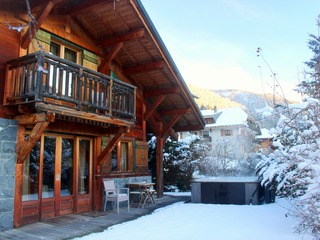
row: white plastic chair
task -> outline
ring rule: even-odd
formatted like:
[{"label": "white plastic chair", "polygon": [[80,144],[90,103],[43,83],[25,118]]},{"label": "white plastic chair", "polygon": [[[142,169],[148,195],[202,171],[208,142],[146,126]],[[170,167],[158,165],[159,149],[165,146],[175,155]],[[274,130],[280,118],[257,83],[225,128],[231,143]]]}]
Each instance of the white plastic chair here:
[{"label": "white plastic chair", "polygon": [[105,195],[104,212],[106,209],[106,205],[108,201],[113,202],[117,204],[117,211],[119,215],[119,203],[127,201],[128,212],[129,210],[129,188],[118,188],[118,189],[115,187],[114,180],[110,179],[103,179],[104,189]]}]

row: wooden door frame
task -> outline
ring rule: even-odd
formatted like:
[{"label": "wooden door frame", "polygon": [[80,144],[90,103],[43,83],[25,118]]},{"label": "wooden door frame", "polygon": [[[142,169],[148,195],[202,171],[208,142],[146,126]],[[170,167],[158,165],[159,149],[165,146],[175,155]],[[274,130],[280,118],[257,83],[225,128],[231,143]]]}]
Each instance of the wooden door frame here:
[{"label": "wooden door frame", "polygon": [[[39,139],[40,143],[39,175],[38,198],[33,204],[38,210],[38,217],[30,222],[34,222],[37,218],[38,222],[43,219],[60,216],[65,214],[88,211],[92,211],[93,207],[93,182],[94,182],[93,178],[94,154],[93,150],[94,138],[89,136],[80,136],[68,134],[54,133],[43,133]],[[61,203],[65,197],[61,196],[62,160],[62,141],[64,138],[73,140],[73,158],[72,181],[72,194],[70,200],[72,199],[72,210],[70,213],[67,209],[64,214],[62,209],[61,211]],[[43,186],[43,176],[45,143],[45,137],[54,137],[56,141],[55,150],[54,173],[54,195],[53,199],[49,198],[43,198],[42,194]],[[89,140],[89,153],[90,155],[88,168],[89,174],[88,190],[88,194],[79,195],[78,190],[78,183],[79,151],[79,140]],[[52,211],[44,212],[43,211],[45,207],[52,207],[51,204],[54,204],[54,208]],[[30,206],[31,200],[22,202],[25,206]],[[83,201],[87,201],[89,203],[83,207]],[[19,224],[24,216],[21,213]],[[82,200],[82,209],[79,204]],[[31,134],[27,130],[25,134]],[[22,201],[22,195],[20,195],[21,201]],[[56,181],[58,177],[60,181]],[[66,197],[66,201],[68,201],[68,197]]]}]

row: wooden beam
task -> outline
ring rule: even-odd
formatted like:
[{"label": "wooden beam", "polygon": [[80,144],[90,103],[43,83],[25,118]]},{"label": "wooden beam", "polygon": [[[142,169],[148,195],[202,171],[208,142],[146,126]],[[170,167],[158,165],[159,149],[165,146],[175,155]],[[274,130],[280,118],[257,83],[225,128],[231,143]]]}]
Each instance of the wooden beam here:
[{"label": "wooden beam", "polygon": [[[178,133],[176,132],[171,128],[170,130],[170,134],[169,135],[173,137],[173,139],[177,141],[179,137],[178,138]],[[165,143],[167,139],[168,138],[162,140],[164,140]]]},{"label": "wooden beam", "polygon": [[38,31],[40,27],[47,17],[54,6],[54,1],[48,1],[47,3],[43,5],[43,6],[40,10],[35,18],[36,22],[34,22],[30,23],[31,20],[32,22],[32,19],[29,20],[29,28],[27,30],[22,38],[21,47],[21,48],[26,49],[29,45],[31,41],[34,37],[36,32]]},{"label": "wooden beam", "polygon": [[120,43],[115,44],[109,52],[108,55],[107,55],[99,66],[98,68],[98,72],[101,72],[103,68],[104,68],[107,64],[108,68],[111,62],[115,57],[121,49],[123,46],[123,42],[118,42]]},{"label": "wooden beam", "polygon": [[140,38],[144,36],[145,32],[143,28],[141,28],[127,33],[115,36],[114,36],[111,38],[106,39],[102,40],[99,41],[100,45],[104,47],[109,47],[114,45],[120,42],[126,42],[134,40]]},{"label": "wooden beam", "polygon": [[107,158],[111,153],[113,149],[118,143],[122,137],[128,130],[130,128],[126,127],[121,127],[117,133],[112,139],[102,152],[97,158],[97,173],[100,173],[100,167],[101,165]]},{"label": "wooden beam", "polygon": [[159,111],[159,114],[162,115],[173,115],[177,114],[182,115],[188,113],[192,112],[191,111],[191,108],[189,107],[190,108],[171,109]]},{"label": "wooden beam", "polygon": [[162,132],[162,123],[159,123],[158,126],[159,130],[159,134],[156,135],[156,185],[157,195],[158,197],[162,197],[163,193],[163,144],[161,132]]},{"label": "wooden beam", "polygon": [[41,122],[54,122],[55,118],[55,114],[51,112],[46,112],[48,113],[31,114],[27,115],[21,115],[14,118],[16,120],[17,120],[19,125],[26,125],[33,124]]},{"label": "wooden beam", "polygon": [[163,95],[159,96],[158,96],[156,100],[155,100],[151,106],[149,105],[147,106],[147,110],[144,116],[144,120],[146,120],[152,115],[155,110],[160,104],[164,99],[166,97]]},{"label": "wooden beam", "polygon": [[77,17],[74,16],[70,18],[75,22],[73,23],[77,24],[80,29],[91,39],[95,39],[94,35],[90,32],[86,26],[80,21],[79,20]]},{"label": "wooden beam", "polygon": [[49,124],[49,122],[38,122],[40,123],[36,123],[36,124],[32,130],[31,134],[28,137],[24,142],[24,144],[18,144],[18,146],[20,146],[17,150],[17,163],[23,163],[32,149],[36,143],[40,138],[43,133]]},{"label": "wooden beam", "polygon": [[79,46],[87,50],[100,56],[103,56],[105,52],[94,43],[86,40],[82,38],[77,36],[74,34],[65,32],[51,24],[47,22],[44,22],[41,27],[41,29],[45,30],[62,38]]},{"label": "wooden beam", "polygon": [[174,128],[176,132],[194,131],[198,131],[202,129],[203,129],[202,125],[187,125],[185,126],[179,126]]},{"label": "wooden beam", "polygon": [[[17,227],[21,226],[22,198],[22,194],[23,174],[23,163],[21,163],[17,162],[16,164],[15,185],[14,209],[14,226]],[[24,143],[25,135],[25,127],[21,125],[18,125],[17,144],[16,149],[20,149]]]},{"label": "wooden beam", "polygon": [[148,72],[156,70],[160,70],[163,69],[164,65],[164,61],[160,60],[161,61],[155,61],[150,63],[137,65],[138,66],[123,68],[123,73],[127,75],[131,75],[135,74]]},{"label": "wooden beam", "polygon": [[167,125],[165,129],[163,129],[162,134],[163,137],[167,138],[169,136],[166,136],[169,132],[173,125],[178,121],[181,116],[182,115],[177,114],[173,116],[173,117]]},{"label": "wooden beam", "polygon": [[80,14],[84,12],[87,12],[92,10],[93,9],[97,8],[97,9],[101,6],[112,3],[113,4],[115,0],[97,0],[93,1],[79,1],[79,3],[73,6],[67,11],[64,12],[64,14],[70,15],[72,16]]},{"label": "wooden beam", "polygon": [[[130,80],[124,73],[123,75],[122,69],[118,64],[113,61],[112,60],[109,64],[109,68],[123,81],[133,85],[137,86],[138,89],[143,89],[142,85],[138,82],[130,78]],[[142,95],[141,93],[140,95],[138,90],[137,92],[137,97],[141,99],[144,99]]]},{"label": "wooden beam", "polygon": [[149,90],[147,90],[143,91],[144,96],[147,97],[152,97],[161,95],[178,94],[180,91],[179,87],[178,87],[174,86],[176,87],[164,88],[160,88]]},{"label": "wooden beam", "polygon": [[56,113],[54,114],[59,114],[65,116],[70,116],[74,117],[79,118],[96,121],[99,122],[109,123],[122,126],[126,126],[130,127],[136,124],[132,121],[130,121],[123,119],[112,117],[114,116],[98,115],[93,113],[89,113],[75,110],[76,109],[65,108],[67,107],[56,106],[51,104],[39,103],[41,102],[37,103],[36,104],[36,109],[43,111],[50,111]]}]

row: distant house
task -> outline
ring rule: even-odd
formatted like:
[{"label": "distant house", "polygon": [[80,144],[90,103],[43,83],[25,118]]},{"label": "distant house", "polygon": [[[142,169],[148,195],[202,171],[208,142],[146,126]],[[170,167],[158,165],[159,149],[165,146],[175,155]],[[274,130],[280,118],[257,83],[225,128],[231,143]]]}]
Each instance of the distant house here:
[{"label": "distant house", "polygon": [[[243,109],[237,107],[235,108],[230,108],[218,110],[202,110],[201,112],[205,120],[206,124],[204,129],[200,131],[195,131],[191,133],[193,134],[201,136],[211,142],[214,150],[218,148],[222,148],[227,145],[232,151],[236,157],[240,157],[252,150],[252,144],[256,135],[260,134],[260,130],[255,120],[248,115]],[[183,138],[188,134],[184,132],[185,133],[180,133],[180,138]]]},{"label": "distant house", "polygon": [[267,149],[271,144],[271,143],[273,136],[270,134],[268,129],[264,128],[262,128],[260,132],[262,133],[260,134],[255,137],[256,141],[258,144],[256,148],[256,151],[260,150],[265,153]]}]

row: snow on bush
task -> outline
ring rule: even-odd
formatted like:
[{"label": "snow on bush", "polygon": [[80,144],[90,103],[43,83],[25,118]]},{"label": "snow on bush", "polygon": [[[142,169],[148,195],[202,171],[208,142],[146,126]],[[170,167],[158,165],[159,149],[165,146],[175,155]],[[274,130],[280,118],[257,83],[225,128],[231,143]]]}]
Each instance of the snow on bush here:
[{"label": "snow on bush", "polygon": [[293,202],[293,206],[288,213],[298,218],[298,222],[296,228],[299,233],[309,233],[319,240],[320,230],[320,135],[319,131],[320,123],[320,104],[317,99],[309,98],[302,103],[289,105],[282,113],[277,126],[274,130],[276,134],[273,140],[270,153],[260,156],[262,157],[256,168],[264,186],[275,190],[277,195],[290,198]]}]

